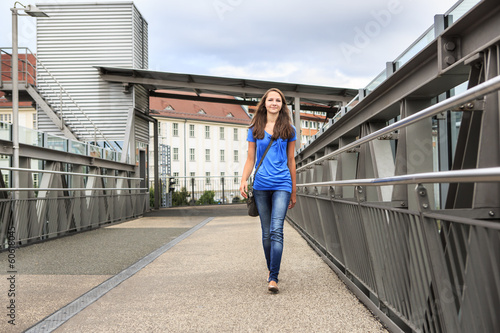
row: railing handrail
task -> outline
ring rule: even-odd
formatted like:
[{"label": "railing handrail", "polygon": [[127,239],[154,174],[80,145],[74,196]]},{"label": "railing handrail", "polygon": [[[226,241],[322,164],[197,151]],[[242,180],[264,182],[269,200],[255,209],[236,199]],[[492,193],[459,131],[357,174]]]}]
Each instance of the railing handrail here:
[{"label": "railing handrail", "polygon": [[165,178],[169,178],[184,179],[201,178],[199,179],[214,178],[230,178],[241,177],[241,175],[235,176],[236,175],[231,175],[219,176],[221,175],[215,176],[171,176],[165,175],[167,176],[161,176],[159,177]]},{"label": "railing handrail", "polygon": [[115,176],[109,175],[89,174],[87,173],[77,173],[61,171],[44,170],[34,169],[20,168],[6,167],[0,166],[0,170],[20,171],[22,172],[43,173],[60,174],[76,176],[84,176],[91,177],[108,178],[121,179],[140,180],[144,180],[144,178],[132,177]]},{"label": "railing handrail", "polygon": [[[92,191],[113,190],[150,190],[147,188],[107,188],[104,187],[100,188],[0,188],[0,191]],[[36,199],[38,198],[33,198]]]},{"label": "railing handrail", "polygon": [[360,179],[356,179],[333,181],[297,184],[297,187],[314,187],[337,186],[378,186],[397,185],[412,184],[435,183],[451,183],[474,182],[495,182],[500,181],[500,167],[490,167],[492,168],[470,169],[433,172],[410,174],[397,176],[378,178]]},{"label": "railing handrail", "polygon": [[[84,142],[70,139],[69,138],[48,133],[23,126],[19,126],[19,128],[39,134],[45,135],[49,135],[51,137],[56,138],[67,141],[68,144],[73,143],[82,144],[91,148],[92,149],[98,149],[96,150],[102,149],[106,151],[111,151],[109,152],[118,154],[123,152],[112,151],[106,148],[93,145],[88,142]],[[7,122],[3,121],[0,121],[0,125],[3,125],[12,126],[12,123]],[[89,156],[91,155],[85,154],[83,154],[75,153],[84,156]],[[26,144],[33,145],[29,143],[28,143],[24,143]],[[118,160],[112,159],[116,162]],[[44,146],[42,146],[46,148],[48,147]],[[103,158],[101,159],[105,159],[107,158]]]},{"label": "railing handrail", "polygon": [[297,167],[297,172],[310,168],[314,165],[328,159],[368,142],[399,129],[406,127],[424,119],[440,113],[453,107],[464,103],[500,89],[500,76],[497,76],[467,90],[461,94],[449,98],[422,110],[412,115],[402,119],[374,132],[367,135],[349,144],[298,168]]}]

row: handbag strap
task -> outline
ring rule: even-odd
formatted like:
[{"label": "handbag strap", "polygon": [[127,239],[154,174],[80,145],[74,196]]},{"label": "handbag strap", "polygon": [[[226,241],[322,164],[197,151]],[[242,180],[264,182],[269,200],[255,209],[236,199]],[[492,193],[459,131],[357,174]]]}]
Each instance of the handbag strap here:
[{"label": "handbag strap", "polygon": [[254,179],[256,175],[258,170],[264,159],[274,140],[275,139],[271,139],[263,155],[260,160],[258,165],[254,173]]}]

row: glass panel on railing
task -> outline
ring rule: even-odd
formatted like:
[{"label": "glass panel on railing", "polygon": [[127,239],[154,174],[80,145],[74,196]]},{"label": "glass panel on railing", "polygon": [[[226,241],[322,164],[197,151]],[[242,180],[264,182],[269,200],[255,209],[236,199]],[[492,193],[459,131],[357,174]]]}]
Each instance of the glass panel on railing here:
[{"label": "glass panel on railing", "polygon": [[90,156],[93,157],[101,158],[102,156],[101,148],[93,145],[91,145],[89,146],[90,150]]},{"label": "glass panel on railing", "polygon": [[42,132],[41,134],[40,132],[27,128],[19,126],[19,142],[24,144],[36,146],[43,146]]},{"label": "glass panel on railing", "polygon": [[87,144],[83,142],[73,141],[75,140],[70,140],[69,143],[69,152],[72,153],[82,155],[86,155],[87,153],[87,149],[86,151]]},{"label": "glass panel on railing", "polygon": [[60,151],[67,151],[68,140],[63,138],[47,134],[47,148]]},{"label": "glass panel on railing", "polygon": [[0,140],[10,141],[11,139],[11,124],[2,122],[0,122]]},{"label": "glass panel on railing", "polygon": [[455,22],[473,7],[482,0],[464,0],[459,4],[447,14],[448,26],[452,25]]},{"label": "glass panel on railing", "polygon": [[402,66],[406,63],[435,39],[435,32],[433,27],[432,27],[419,39],[407,50],[394,61],[396,64],[396,68],[400,68]]},{"label": "glass panel on railing", "polygon": [[385,70],[383,72],[379,74],[376,78],[369,83],[365,89],[366,89],[366,93],[368,94],[374,90],[377,87],[384,81],[387,79],[387,74]]},{"label": "glass panel on railing", "polygon": [[103,149],[104,156],[103,158],[107,160],[114,160],[114,155],[115,155],[113,151],[108,149]]}]

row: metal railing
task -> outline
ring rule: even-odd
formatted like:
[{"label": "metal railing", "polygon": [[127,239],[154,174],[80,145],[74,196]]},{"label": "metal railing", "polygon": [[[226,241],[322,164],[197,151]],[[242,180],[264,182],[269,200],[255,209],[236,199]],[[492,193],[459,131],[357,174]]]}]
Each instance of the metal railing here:
[{"label": "metal railing", "polygon": [[[361,147],[411,125],[473,100],[489,101],[483,97],[490,96],[494,107],[488,112],[498,112],[497,98],[500,87],[500,76],[496,76],[458,95],[447,99],[366,135],[320,157],[310,158],[307,163],[297,168],[297,207],[289,211],[287,218],[294,225],[371,310],[382,318],[391,331],[422,332],[495,332],[500,328],[500,322],[495,311],[500,303],[500,206],[460,209],[435,209],[433,205],[432,188],[435,184],[454,183],[489,184],[500,183],[500,166],[397,175],[388,177],[315,181],[324,177],[315,174],[323,175],[340,156],[361,151]],[[401,187],[416,184],[413,195],[417,204],[412,209],[395,201],[370,202],[366,187]],[[353,187],[354,198],[336,195],[337,189]],[[432,184],[430,189],[422,184]]]},{"label": "metal railing", "polygon": [[[161,195],[169,196],[167,200],[170,204],[163,207],[190,205],[219,204],[227,204],[240,203],[244,201],[239,192],[241,177],[237,176],[197,176],[193,177],[160,177],[160,188],[163,191]],[[171,190],[169,192],[169,184],[173,182]],[[150,189],[153,188],[153,180],[150,183]],[[174,195],[174,202],[170,201]]]},{"label": "metal railing", "polygon": [[[33,146],[42,147],[65,152],[113,161],[120,162],[123,152],[115,151],[107,148],[103,148],[86,142],[77,141],[21,126],[19,126],[19,141],[21,144],[25,144]],[[12,141],[12,124],[4,122],[0,122],[0,140]]]},{"label": "metal railing", "polygon": [[[39,179],[39,183],[42,187],[8,188],[0,187],[0,250],[15,246],[28,244],[81,231],[87,230],[111,223],[123,221],[140,216],[149,209],[147,188],[140,188],[135,185],[142,179],[134,177],[89,173],[3,167],[0,166],[0,170],[23,172],[29,178],[34,174],[42,175]],[[20,199],[15,200],[8,196],[15,191],[21,192]]]},{"label": "metal railing", "polygon": [[500,89],[500,75],[469,89],[459,95],[451,97],[439,103],[433,105],[419,112],[395,122],[394,123],[379,130],[369,134],[347,145],[298,168],[296,172],[300,172],[306,169],[311,168],[316,164],[320,163],[344,152],[346,152],[361,145],[379,138],[392,133],[397,130],[407,127],[415,123],[450,109],[455,106],[460,105],[481,97],[489,93],[494,92]]}]

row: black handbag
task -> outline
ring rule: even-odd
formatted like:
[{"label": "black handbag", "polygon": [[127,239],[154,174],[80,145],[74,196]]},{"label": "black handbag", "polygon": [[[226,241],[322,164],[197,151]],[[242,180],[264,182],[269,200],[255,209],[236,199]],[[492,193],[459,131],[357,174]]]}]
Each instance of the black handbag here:
[{"label": "black handbag", "polygon": [[[252,188],[249,190],[248,195],[247,201],[248,215],[254,217],[260,216],[259,215],[253,192],[253,185],[252,183]],[[266,149],[255,171],[254,175],[254,179],[255,177],[259,168],[274,140],[272,138]]]}]

